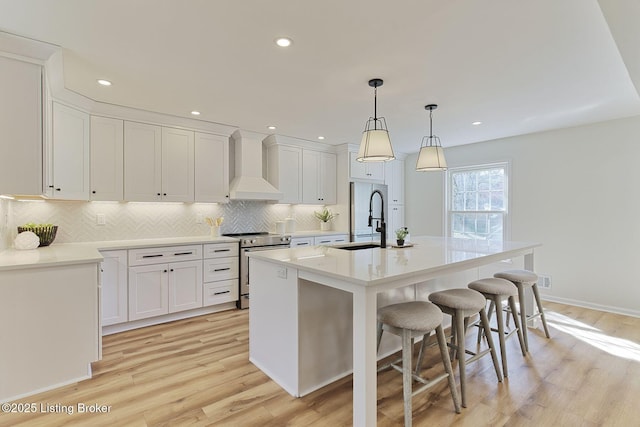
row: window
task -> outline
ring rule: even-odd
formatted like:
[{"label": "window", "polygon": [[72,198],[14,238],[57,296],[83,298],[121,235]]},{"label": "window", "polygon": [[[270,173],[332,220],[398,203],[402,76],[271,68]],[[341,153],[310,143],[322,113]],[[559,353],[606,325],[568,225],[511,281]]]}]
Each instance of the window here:
[{"label": "window", "polygon": [[489,241],[502,241],[506,239],[508,204],[508,163],[494,164],[460,168],[453,168],[448,170],[448,220],[449,236],[459,238],[473,239]]}]

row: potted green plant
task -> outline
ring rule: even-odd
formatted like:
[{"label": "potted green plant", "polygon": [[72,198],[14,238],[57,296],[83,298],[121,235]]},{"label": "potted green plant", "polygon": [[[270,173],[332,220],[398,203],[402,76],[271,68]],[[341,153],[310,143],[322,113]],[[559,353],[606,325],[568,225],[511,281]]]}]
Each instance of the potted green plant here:
[{"label": "potted green plant", "polygon": [[404,246],[406,236],[409,234],[407,227],[400,227],[402,228],[398,228],[395,232],[396,234],[397,246]]},{"label": "potted green plant", "polygon": [[314,211],[315,216],[320,222],[320,227],[322,231],[330,231],[331,227],[330,221],[339,214],[331,212],[328,208],[324,207],[320,212]]}]

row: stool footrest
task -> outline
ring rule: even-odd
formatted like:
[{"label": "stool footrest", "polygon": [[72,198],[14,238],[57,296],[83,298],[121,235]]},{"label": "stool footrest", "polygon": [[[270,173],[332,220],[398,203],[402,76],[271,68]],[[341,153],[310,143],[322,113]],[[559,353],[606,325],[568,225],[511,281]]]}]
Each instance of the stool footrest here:
[{"label": "stool footrest", "polygon": [[425,380],[424,378],[414,375],[414,379],[424,384],[424,385],[412,392],[412,397],[418,394],[435,385],[441,381],[449,377],[449,373],[444,373],[430,380]]}]

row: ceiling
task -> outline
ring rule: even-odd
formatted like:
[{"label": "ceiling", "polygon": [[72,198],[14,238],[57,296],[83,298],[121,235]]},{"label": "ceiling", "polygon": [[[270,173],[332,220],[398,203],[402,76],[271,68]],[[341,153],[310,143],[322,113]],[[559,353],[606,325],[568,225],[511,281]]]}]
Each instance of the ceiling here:
[{"label": "ceiling", "polygon": [[[640,7],[635,0],[540,0],[536,1],[418,0],[323,0],[0,0],[0,30],[62,46],[66,87],[95,100],[190,118],[192,109],[202,112],[198,119],[230,125],[266,134],[275,133],[310,140],[324,135],[326,144],[358,143],[367,118],[373,115],[373,89],[366,84],[370,78],[382,78],[385,84],[378,89],[378,114],[386,118],[395,151],[410,153],[418,150],[421,138],[430,131],[426,103],[440,104],[433,114],[433,130],[445,147],[631,116],[640,114],[640,100],[633,82],[640,85],[640,30],[634,30],[640,18]],[[292,47],[280,48],[273,42],[279,35],[293,38]],[[99,77],[113,81],[111,88],[95,84]]]}]

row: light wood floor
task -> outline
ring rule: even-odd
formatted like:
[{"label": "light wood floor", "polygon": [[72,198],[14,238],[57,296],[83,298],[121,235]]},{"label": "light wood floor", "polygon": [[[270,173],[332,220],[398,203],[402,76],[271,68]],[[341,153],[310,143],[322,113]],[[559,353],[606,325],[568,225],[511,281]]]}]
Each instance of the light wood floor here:
[{"label": "light wood floor", "polygon": [[[184,425],[251,426],[349,426],[352,418],[351,378],[346,378],[303,398],[296,399],[287,394],[248,361],[248,311],[229,311],[104,337],[104,360],[94,364],[94,375],[92,379],[27,398],[20,401],[51,406],[72,406],[74,413],[0,414],[0,426],[56,426],[61,425],[98,426],[169,426]],[[539,330],[529,330],[531,356],[523,359],[516,339],[509,340],[509,378],[502,384],[497,383],[488,356],[468,367],[468,407],[459,415],[455,414],[444,382],[432,391],[415,396],[413,405],[415,426],[638,426],[640,411],[640,319],[558,304],[546,303],[552,339],[548,341]],[[402,386],[401,375],[392,369],[378,374],[378,426],[394,426],[403,424]],[[110,412],[103,414],[77,413],[77,403],[110,405]],[[429,353],[431,369],[423,371],[423,375],[442,370],[434,347]]]}]

